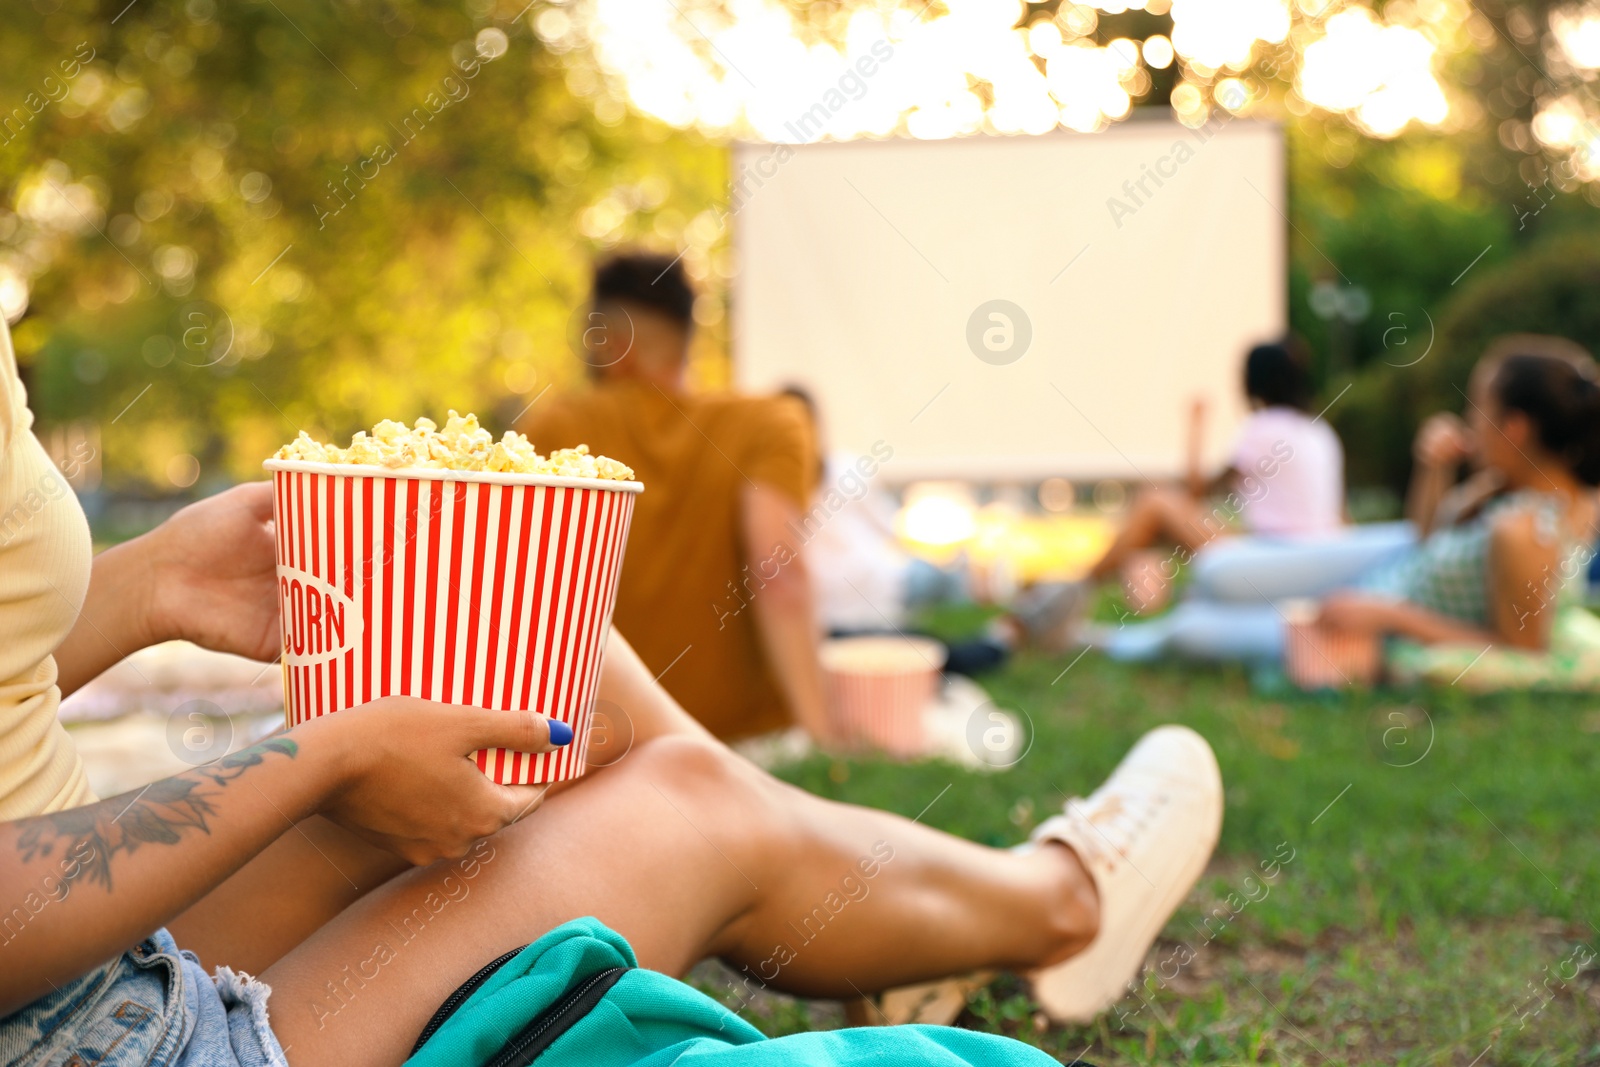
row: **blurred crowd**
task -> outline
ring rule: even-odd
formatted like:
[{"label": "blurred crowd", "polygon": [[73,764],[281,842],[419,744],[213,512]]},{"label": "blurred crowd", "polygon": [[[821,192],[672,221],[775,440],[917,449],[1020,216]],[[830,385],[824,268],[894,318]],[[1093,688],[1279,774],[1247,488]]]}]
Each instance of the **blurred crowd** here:
[{"label": "blurred crowd", "polygon": [[[1415,473],[1403,521],[1353,525],[1345,507],[1344,445],[1314,405],[1310,356],[1295,338],[1259,344],[1245,354],[1239,383],[1250,408],[1220,469],[1202,469],[1205,406],[1194,404],[1184,478],[1138,486],[1108,548],[1080,580],[1038,582],[992,608],[988,623],[942,648],[944,670],[969,675],[995,667],[1021,647],[1062,655],[1089,644],[1125,661],[1175,657],[1286,665],[1303,680],[1376,681],[1389,643],[1541,653],[1588,633],[1582,604],[1596,537],[1596,484],[1600,482],[1600,387],[1593,358],[1576,344],[1553,337],[1513,336],[1485,351],[1464,394],[1464,416],[1440,412],[1422,426],[1415,443]],[[913,636],[921,608],[974,596],[961,562],[940,567],[907,551],[895,533],[895,501],[875,478],[883,457],[827,450],[824,412],[802,387],[767,395],[693,393],[684,384],[695,294],[679,264],[664,257],[622,254],[597,267],[585,336],[586,387],[535,403],[518,426],[536,442],[584,442],[594,451],[625,458],[650,489],[639,502],[615,617],[664,686],[721,738],[739,739],[796,724],[821,740],[833,730],[819,652],[824,641],[867,635]],[[1118,587],[1127,606],[1113,622],[1097,621],[1108,586]]]}]

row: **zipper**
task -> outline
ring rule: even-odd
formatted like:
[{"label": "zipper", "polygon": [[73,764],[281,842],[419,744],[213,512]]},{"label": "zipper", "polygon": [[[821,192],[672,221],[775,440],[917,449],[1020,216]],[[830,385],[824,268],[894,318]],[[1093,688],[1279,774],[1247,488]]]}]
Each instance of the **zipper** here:
[{"label": "zipper", "polygon": [[412,1055],[416,1054],[429,1039],[451,1018],[461,1005],[500,969],[524,950],[525,946],[505,953],[481,968],[451,994],[430,1019],[413,1046]]},{"label": "zipper", "polygon": [[592,1009],[629,968],[618,966],[599,971],[578,985],[516,1035],[485,1067],[528,1067],[545,1049]]}]

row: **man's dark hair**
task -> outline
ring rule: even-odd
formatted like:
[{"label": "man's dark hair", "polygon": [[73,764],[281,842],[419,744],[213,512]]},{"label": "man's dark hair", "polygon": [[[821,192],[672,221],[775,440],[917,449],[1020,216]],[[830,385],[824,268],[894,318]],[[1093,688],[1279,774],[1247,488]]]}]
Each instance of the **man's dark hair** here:
[{"label": "man's dark hair", "polygon": [[1269,407],[1278,406],[1308,411],[1312,397],[1310,360],[1303,344],[1292,336],[1279,341],[1257,345],[1250,350],[1245,363],[1244,384],[1246,395]]},{"label": "man's dark hair", "polygon": [[695,293],[679,260],[663,255],[632,253],[615,256],[598,265],[594,273],[592,299],[595,305],[621,301],[660,312],[687,328],[692,322]]},{"label": "man's dark hair", "polygon": [[808,417],[814,422],[818,419],[818,406],[815,399],[808,389],[796,383],[788,383],[778,391],[778,395],[795,399],[803,405],[807,412]]}]

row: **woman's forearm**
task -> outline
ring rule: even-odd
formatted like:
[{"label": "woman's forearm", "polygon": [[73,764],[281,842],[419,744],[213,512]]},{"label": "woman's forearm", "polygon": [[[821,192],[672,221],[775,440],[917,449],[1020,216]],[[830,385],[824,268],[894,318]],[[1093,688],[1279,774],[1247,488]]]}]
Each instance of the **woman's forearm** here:
[{"label": "woman's forearm", "polygon": [[1405,515],[1415,526],[1419,540],[1424,537],[1432,530],[1440,503],[1453,484],[1453,473],[1447,469],[1418,462],[1413,474],[1406,497]]},{"label": "woman's forearm", "polygon": [[299,729],[132,793],[84,807],[0,824],[0,1018],[124,950],[182,912],[300,820],[313,813],[343,782],[343,762],[324,731]]},{"label": "woman's forearm", "polygon": [[1411,638],[1425,644],[1491,644],[1500,642],[1498,635],[1490,630],[1454,619],[1410,604],[1398,604],[1390,611],[1388,631],[1397,635]]},{"label": "woman's forearm", "polygon": [[280,651],[271,485],[261,482],[240,485],[187,506],[152,532],[103,552],[95,559],[85,603],[72,631],[55,653],[62,693],[68,694],[119,660],[155,642],[182,637],[210,649],[268,661]]},{"label": "woman's forearm", "polygon": [[146,538],[139,538],[104,551],[95,558],[85,602],[70,633],[54,653],[58,671],[58,687],[65,697],[124,657],[167,637],[154,631],[151,622],[151,569],[146,550]]}]

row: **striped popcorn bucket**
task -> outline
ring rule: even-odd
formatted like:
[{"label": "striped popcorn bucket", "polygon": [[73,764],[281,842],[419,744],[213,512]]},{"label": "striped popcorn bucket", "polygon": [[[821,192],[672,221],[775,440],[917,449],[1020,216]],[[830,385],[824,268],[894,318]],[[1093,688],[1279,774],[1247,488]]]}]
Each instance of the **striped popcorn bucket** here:
[{"label": "striped popcorn bucket", "polygon": [[286,715],[288,726],[393,694],[502,710],[530,710],[571,725],[575,742],[551,753],[533,754],[496,749],[475,752],[478,767],[500,784],[534,784],[575,779],[585,771],[590,719],[638,482],[435,470],[394,471],[371,466],[268,460],[273,475]]},{"label": "striped popcorn bucket", "polygon": [[918,756],[927,750],[923,718],[936,691],[946,650],[935,640],[914,637],[866,636],[825,641],[820,651],[832,727],[838,740],[866,745],[900,757]]},{"label": "striped popcorn bucket", "polygon": [[1314,601],[1292,600],[1281,607],[1285,621],[1284,670],[1291,682],[1299,688],[1307,690],[1331,689],[1376,683],[1380,671],[1381,648],[1378,636],[1367,633],[1356,633],[1325,626],[1317,622],[1318,608]]}]

